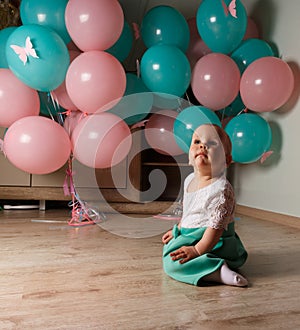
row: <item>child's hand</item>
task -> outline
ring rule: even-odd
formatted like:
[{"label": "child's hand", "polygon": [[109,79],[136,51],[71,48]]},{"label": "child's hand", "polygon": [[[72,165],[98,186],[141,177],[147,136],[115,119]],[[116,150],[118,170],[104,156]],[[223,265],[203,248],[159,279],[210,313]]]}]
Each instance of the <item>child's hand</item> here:
[{"label": "child's hand", "polygon": [[182,246],[182,247],[175,251],[171,253],[170,254],[171,257],[173,261],[179,260],[179,263],[183,264],[184,263],[195,258],[199,256],[199,254],[194,246]]},{"label": "child's hand", "polygon": [[172,232],[172,230],[169,230],[169,231],[165,233],[162,237],[162,242],[163,244],[167,244],[173,237]]}]

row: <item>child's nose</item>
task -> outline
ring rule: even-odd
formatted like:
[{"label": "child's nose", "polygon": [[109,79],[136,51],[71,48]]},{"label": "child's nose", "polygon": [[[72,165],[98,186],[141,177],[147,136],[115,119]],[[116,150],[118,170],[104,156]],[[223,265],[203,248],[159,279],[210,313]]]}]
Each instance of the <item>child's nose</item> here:
[{"label": "child's nose", "polygon": [[207,148],[206,144],[204,143],[200,143],[200,149],[202,149],[206,150]]}]

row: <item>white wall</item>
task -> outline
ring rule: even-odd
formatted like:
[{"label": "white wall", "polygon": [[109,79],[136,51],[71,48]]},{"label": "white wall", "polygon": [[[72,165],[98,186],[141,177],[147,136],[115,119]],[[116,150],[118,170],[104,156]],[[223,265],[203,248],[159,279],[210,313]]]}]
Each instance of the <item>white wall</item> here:
[{"label": "white wall", "polygon": [[299,37],[300,23],[299,15],[300,11],[300,0],[244,0],[244,4],[248,13],[261,27],[263,39],[275,43],[283,60],[289,63],[295,75],[295,87],[293,95],[287,104],[283,108],[264,115],[270,123],[273,133],[273,144],[271,148],[275,153],[263,164],[258,163],[243,165],[235,165],[234,183],[236,190],[238,204],[294,216],[300,217],[300,107],[299,99],[300,79],[300,41]]},{"label": "white wall", "polygon": [[[276,45],[283,60],[289,63],[295,75],[295,90],[289,102],[282,109],[266,114],[265,118],[269,121],[273,132],[273,142],[272,149],[275,153],[263,164],[257,163],[244,165],[236,164],[234,171],[234,184],[236,191],[238,204],[294,216],[300,217],[300,106],[298,98],[300,89],[300,71],[299,67],[300,59],[300,0],[242,0],[249,16],[253,18],[260,28],[263,39]],[[139,1],[133,0],[119,0],[124,7],[125,16],[132,22],[141,23],[141,19],[148,9],[161,4],[169,5],[176,8],[188,18],[195,16],[201,0],[143,0]],[[135,70],[136,60],[139,56],[138,49],[138,43],[128,63],[129,70]]]}]

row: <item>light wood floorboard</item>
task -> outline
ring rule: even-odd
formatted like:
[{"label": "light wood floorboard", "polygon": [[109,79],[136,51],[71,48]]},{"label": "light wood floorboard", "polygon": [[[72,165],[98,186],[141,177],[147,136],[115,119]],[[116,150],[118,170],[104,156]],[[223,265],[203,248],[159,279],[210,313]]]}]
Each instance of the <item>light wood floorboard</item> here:
[{"label": "light wood floorboard", "polygon": [[[177,282],[169,278],[163,273],[161,261],[162,246],[159,233],[173,224],[169,221],[155,220],[152,224],[154,232],[146,228],[148,234],[141,238],[133,238],[132,228],[124,221],[121,231],[114,234],[97,225],[75,228],[68,226],[69,214],[67,209],[39,211],[0,211],[1,276],[0,295],[0,329],[106,329],[215,329],[300,329],[300,285],[299,281],[300,265],[300,230],[295,228],[237,214],[236,228],[249,253],[249,259],[240,271],[247,276],[251,284],[248,288],[239,288],[221,285],[205,287],[197,287]],[[36,222],[42,220],[53,220],[57,222]],[[131,232],[126,237],[126,228]],[[141,230],[137,228],[137,233],[141,234]]]}]

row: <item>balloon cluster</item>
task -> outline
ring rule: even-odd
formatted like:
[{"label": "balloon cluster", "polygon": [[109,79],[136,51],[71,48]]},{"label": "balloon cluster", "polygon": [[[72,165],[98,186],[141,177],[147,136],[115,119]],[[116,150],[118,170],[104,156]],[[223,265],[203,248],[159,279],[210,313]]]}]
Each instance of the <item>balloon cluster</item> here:
[{"label": "balloon cluster", "polygon": [[71,154],[86,165],[95,168],[106,168],[116,164],[126,157],[131,145],[131,135],[129,127],[120,116],[106,111],[119,102],[126,90],[126,73],[120,61],[128,56],[133,40],[133,36],[128,24],[124,20],[123,10],[117,0],[56,0],[50,1],[22,0],[20,7],[21,27],[9,27],[0,31],[1,52],[4,48],[0,61],[0,126],[8,128],[4,138],[4,151],[7,157],[16,167],[33,174],[44,174],[53,172],[65,164]]},{"label": "balloon cluster", "polygon": [[[0,33],[0,126],[8,127],[4,140],[4,150],[8,158],[16,167],[33,174],[43,174],[55,171],[65,163],[71,154],[84,165],[94,168],[105,168],[113,166],[125,158],[131,146],[132,138],[129,126],[134,125],[146,118],[145,137],[151,147],[163,154],[176,155],[187,152],[193,129],[201,124],[211,122],[222,126],[224,117],[231,119],[225,128],[233,143],[233,157],[236,162],[247,163],[255,161],[271,146],[271,131],[268,124],[259,113],[276,110],[284,104],[291,95],[294,83],[293,75],[287,63],[275,56],[268,43],[260,39],[254,22],[249,18],[240,0],[202,0],[194,18],[186,20],[180,12],[171,6],[160,5],[148,10],[135,37],[141,37],[146,47],[136,74],[126,73],[122,63],[128,56],[132,48],[134,38],[132,29],[125,20],[122,8],[117,0],[54,0],[50,1],[22,0],[20,8],[21,26],[4,28]],[[199,105],[182,105],[182,98],[186,98],[189,86]],[[43,102],[45,93],[51,106],[46,106],[52,119],[44,117]],[[151,114],[153,106],[161,108],[158,112]],[[246,108],[254,113],[246,113]]]},{"label": "balloon cluster", "polygon": [[[142,37],[148,49],[143,55],[141,63],[141,75],[147,87],[152,91],[158,93],[167,93],[181,96],[187,91],[187,87],[191,86],[192,93],[199,105],[182,109],[175,121],[173,129],[176,142],[184,152],[188,151],[193,130],[202,123],[210,122],[224,126],[232,141],[233,147],[233,161],[241,163],[249,163],[257,161],[270,147],[272,139],[272,133],[269,125],[260,113],[273,111],[284,105],[290,97],[294,87],[294,79],[293,74],[288,64],[280,58],[276,57],[270,45],[259,37],[258,29],[254,21],[248,16],[241,0],[203,0],[198,8],[196,16],[186,22],[175,9],[167,6],[160,6],[152,8],[146,15],[142,23]],[[148,133],[148,143],[154,145]],[[191,71],[186,63],[187,58],[190,65]],[[188,47],[185,40],[189,40]]]}]

